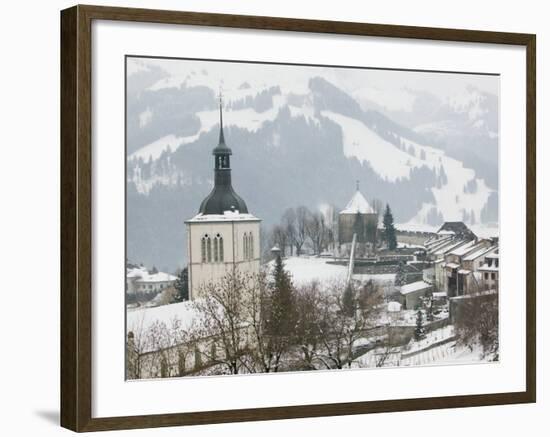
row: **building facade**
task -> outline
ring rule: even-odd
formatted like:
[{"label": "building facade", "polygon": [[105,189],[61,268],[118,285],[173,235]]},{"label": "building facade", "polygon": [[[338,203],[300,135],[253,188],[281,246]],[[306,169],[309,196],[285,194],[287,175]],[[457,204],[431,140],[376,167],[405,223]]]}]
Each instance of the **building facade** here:
[{"label": "building facade", "polygon": [[198,298],[206,286],[216,283],[230,272],[238,271],[243,273],[258,274],[260,267],[260,220],[249,213],[246,203],[233,189],[231,179],[230,157],[232,153],[231,149],[226,145],[224,137],[222,111],[220,101],[220,131],[218,145],[213,149],[214,163],[214,186],[211,192],[202,202],[197,215],[186,221],[187,230],[188,271],[190,299]]},{"label": "building facade", "polygon": [[367,243],[371,245],[375,245],[378,225],[378,215],[369,204],[357,187],[356,191],[344,210],[341,211],[338,216],[338,238],[340,246],[352,243],[354,233],[356,236],[357,243]]},{"label": "building facade", "polygon": [[134,267],[132,268],[127,268],[126,275],[126,292],[131,295],[144,296],[153,296],[174,285],[177,278],[176,276],[163,272],[150,272],[144,267]]}]

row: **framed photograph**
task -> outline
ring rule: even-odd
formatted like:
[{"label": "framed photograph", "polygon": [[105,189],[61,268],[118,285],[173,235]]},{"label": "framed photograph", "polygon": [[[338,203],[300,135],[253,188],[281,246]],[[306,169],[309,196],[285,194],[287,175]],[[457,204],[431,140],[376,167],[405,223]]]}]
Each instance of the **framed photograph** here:
[{"label": "framed photograph", "polygon": [[535,300],[535,35],[482,31],[87,6],[76,6],[61,13],[61,425],[76,432],[536,402]]}]

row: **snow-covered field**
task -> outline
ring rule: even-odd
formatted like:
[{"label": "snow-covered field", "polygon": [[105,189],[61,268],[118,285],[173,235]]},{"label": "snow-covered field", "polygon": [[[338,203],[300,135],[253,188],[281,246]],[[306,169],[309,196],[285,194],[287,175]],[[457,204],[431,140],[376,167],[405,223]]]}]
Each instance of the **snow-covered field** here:
[{"label": "snow-covered field", "polygon": [[133,331],[134,334],[145,333],[156,321],[165,323],[169,329],[175,321],[181,322],[181,328],[187,329],[191,326],[196,315],[191,302],[186,301],[184,302],[171,304],[150,308],[139,308],[135,309],[127,308],[127,321],[126,328],[127,332]]},{"label": "snow-covered field", "polygon": [[301,286],[314,281],[324,282],[345,280],[347,272],[347,267],[342,265],[327,264],[326,259],[317,257],[302,256],[300,257],[288,257],[283,260],[284,264],[285,270],[289,272],[292,277],[293,284],[296,286]]},{"label": "snow-covered field", "polygon": [[[291,275],[294,285],[301,286],[309,283],[313,281],[317,281],[321,283],[329,283],[333,281],[342,281],[346,279],[347,271],[347,265],[342,265],[330,264],[326,258],[310,256],[302,256],[300,257],[288,257],[283,260],[285,268]],[[393,284],[395,274],[354,274],[353,279],[363,282],[370,280],[378,282],[382,284],[389,283]]]},{"label": "snow-covered field", "polygon": [[[419,342],[412,341],[409,348],[394,348],[386,359],[383,366],[417,366],[438,365],[471,364],[488,362],[488,359],[483,358],[481,348],[478,346],[471,348],[457,345],[453,337],[454,334],[452,325],[429,333],[425,339]],[[354,363],[354,367],[359,368],[372,367],[376,367],[385,352],[383,348],[378,348],[370,351],[356,359]],[[408,354],[416,351],[422,351],[412,356],[404,358],[401,353]],[[429,348],[430,344],[434,344],[445,340],[446,342],[435,347]]]}]

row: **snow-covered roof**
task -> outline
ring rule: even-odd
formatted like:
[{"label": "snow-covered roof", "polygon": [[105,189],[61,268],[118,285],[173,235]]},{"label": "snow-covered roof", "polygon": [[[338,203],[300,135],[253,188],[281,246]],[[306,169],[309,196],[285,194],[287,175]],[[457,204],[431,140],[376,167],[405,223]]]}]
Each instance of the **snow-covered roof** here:
[{"label": "snow-covered roof", "polygon": [[435,292],[431,295],[435,298],[443,298],[447,297],[447,293],[445,292]]},{"label": "snow-covered roof", "polygon": [[364,214],[372,214],[376,212],[373,209],[358,189],[346,206],[345,209],[340,212],[340,214],[355,214],[359,213]]},{"label": "snow-covered roof", "polygon": [[459,275],[460,274],[467,275],[471,273],[471,271],[466,269],[462,269],[458,270]]},{"label": "snow-covered roof", "polygon": [[427,289],[432,287],[433,286],[429,283],[425,281],[418,281],[412,283],[401,286],[400,291],[401,294],[404,295],[415,292]]},{"label": "snow-covered roof", "polygon": [[448,262],[449,263],[445,263],[444,266],[445,267],[453,269],[456,269],[460,267],[460,265],[456,263]]},{"label": "snow-covered roof", "polygon": [[247,213],[241,213],[238,211],[231,211],[227,210],[222,214],[204,214],[200,213],[185,222],[188,223],[216,222],[249,221],[259,221],[261,220],[251,214]]},{"label": "snow-covered roof", "polygon": [[472,261],[482,256],[492,252],[496,250],[496,246],[492,246],[490,247],[483,247],[478,250],[467,255],[463,260],[466,261]]},{"label": "snow-covered roof", "polygon": [[436,233],[439,235],[455,235],[455,232],[451,230],[442,230]]},{"label": "snow-covered roof", "polygon": [[438,254],[446,254],[453,250],[454,250],[466,243],[466,241],[465,240],[461,240],[457,241],[458,240],[452,240],[446,244],[436,249],[433,253]]},{"label": "snow-covered roof", "polygon": [[473,249],[476,244],[479,244],[474,240],[472,240],[467,243],[451,251],[450,254],[459,256],[463,256],[464,255]]},{"label": "snow-covered roof", "polygon": [[150,273],[147,269],[143,267],[127,269],[127,278],[136,278],[137,282],[143,282],[152,283],[161,282],[174,281],[178,278],[173,275],[164,272]]}]

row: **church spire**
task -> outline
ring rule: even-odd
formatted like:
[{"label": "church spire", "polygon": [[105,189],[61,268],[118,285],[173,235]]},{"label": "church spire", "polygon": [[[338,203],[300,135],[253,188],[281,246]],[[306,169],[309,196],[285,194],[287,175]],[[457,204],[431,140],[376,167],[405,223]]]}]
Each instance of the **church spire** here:
[{"label": "church spire", "polygon": [[241,213],[248,213],[246,203],[237,195],[232,187],[231,180],[231,174],[230,157],[233,151],[226,145],[224,136],[223,125],[223,103],[221,90],[220,86],[219,103],[220,128],[218,145],[211,151],[214,156],[214,186],[212,192],[202,201],[199,212],[203,214],[222,214],[226,211],[238,211]]},{"label": "church spire", "polygon": [[225,144],[223,128],[223,114],[222,110],[223,102],[221,86],[220,84],[219,99],[219,111],[220,127],[219,140],[219,144]]},{"label": "church spire", "polygon": [[[219,115],[220,125],[219,138],[218,145],[214,148],[212,153],[216,156],[216,168],[219,168],[217,164],[222,162],[225,164],[224,168],[229,168],[229,157],[232,153],[231,149],[226,145],[224,136],[223,125],[223,99],[220,85],[219,100]],[[219,162],[218,157],[223,155],[228,158],[220,161]]]}]

